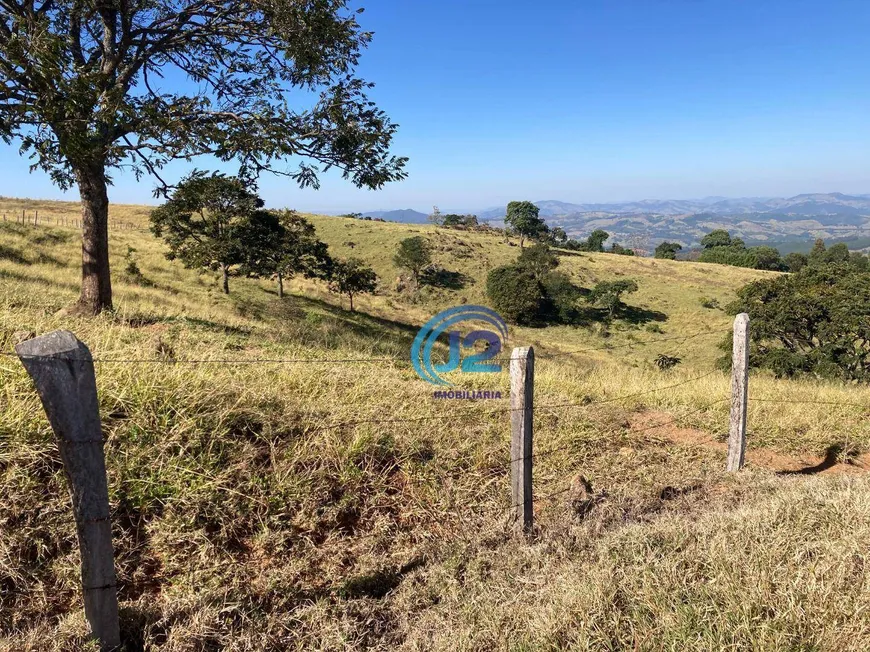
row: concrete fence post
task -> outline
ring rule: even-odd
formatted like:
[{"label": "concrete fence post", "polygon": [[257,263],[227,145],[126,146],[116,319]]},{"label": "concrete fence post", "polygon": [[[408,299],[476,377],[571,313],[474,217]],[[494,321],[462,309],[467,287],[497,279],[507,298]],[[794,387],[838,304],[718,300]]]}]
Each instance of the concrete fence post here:
[{"label": "concrete fence post", "polygon": [[746,434],[748,390],[749,344],[748,340],[749,330],[749,316],[743,312],[735,317],[733,335],[730,424],[728,444],[727,471],[738,471],[743,467],[746,444]]},{"label": "concrete fence post", "polygon": [[533,448],[533,406],[534,384],[534,352],[532,347],[520,347],[513,350],[510,361],[511,409],[511,493],[514,518],[514,526],[517,533],[525,534],[531,531],[533,524],[532,458]]},{"label": "concrete fence post", "polygon": [[81,557],[81,576],[85,615],[94,637],[104,652],[117,649],[120,645],[118,606],[105,460],[93,361],[88,348],[69,331],[57,331],[21,343],[14,347],[22,363],[34,382],[49,421],[57,439],[72,502]]}]

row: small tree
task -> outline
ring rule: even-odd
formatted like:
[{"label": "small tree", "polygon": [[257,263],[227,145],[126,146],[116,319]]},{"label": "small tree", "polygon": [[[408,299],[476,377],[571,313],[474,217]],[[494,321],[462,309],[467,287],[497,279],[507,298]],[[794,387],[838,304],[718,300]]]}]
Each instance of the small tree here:
[{"label": "small tree", "polygon": [[505,224],[511,228],[519,235],[521,248],[524,248],[524,242],[526,238],[537,238],[547,233],[548,228],[544,221],[539,218],[539,208],[533,203],[529,201],[512,201],[507,206],[505,220]]},{"label": "small tree", "polygon": [[346,260],[340,260],[333,263],[329,287],[331,291],[340,295],[347,295],[349,299],[349,311],[354,312],[353,298],[358,294],[372,293],[376,290],[378,278],[374,270],[358,258],[350,258]]},{"label": "small tree", "polygon": [[583,250],[591,252],[604,252],[604,242],[610,237],[608,233],[601,229],[595,229],[586,240],[583,247]]},{"label": "small tree", "polygon": [[537,243],[524,250],[522,250],[517,260],[517,265],[529,271],[539,282],[543,280],[545,276],[559,265],[559,258],[553,253],[548,245],[544,243]]},{"label": "small tree", "polygon": [[622,294],[637,292],[638,286],[636,282],[632,280],[619,280],[617,281],[602,281],[596,284],[587,297],[587,301],[592,304],[604,308],[607,312],[608,319],[612,319],[617,311],[621,309],[624,305],[621,300]]},{"label": "small tree", "polygon": [[678,252],[683,248],[679,243],[664,241],[657,246],[655,250],[654,257],[657,259],[662,259],[675,260]]},{"label": "small tree", "polygon": [[[216,173],[211,175],[201,172],[194,172],[182,181],[167,202],[153,211],[150,216],[152,232],[158,237],[162,237],[170,249],[166,258],[181,260],[185,267],[221,270],[223,291],[228,294],[230,268],[245,262],[248,253],[253,246],[251,239],[254,235],[259,240],[269,227],[261,221],[266,217],[259,209],[264,203],[242,180]],[[252,220],[258,223],[256,228],[251,227]]]},{"label": "small tree", "polygon": [[422,236],[415,236],[402,240],[399,244],[398,250],[394,256],[393,261],[396,266],[409,270],[412,274],[414,278],[416,286],[419,286],[419,279],[421,271],[431,262],[431,254],[428,242]]},{"label": "small tree", "polygon": [[436,225],[442,225],[444,222],[444,217],[437,206],[433,206],[433,211],[427,218],[430,222]]},{"label": "small tree", "polygon": [[737,291],[738,299],[727,307],[732,314],[747,312],[752,320],[750,360],[751,365],[769,368],[779,376],[791,376],[803,373],[867,382],[870,377],[870,276],[857,270],[848,263],[821,266],[812,264],[795,273],[754,281]]},{"label": "small tree", "polygon": [[283,211],[259,211],[252,225],[252,232],[245,240],[245,261],[242,266],[243,271],[253,276],[263,276],[276,277],[279,298],[284,298],[284,281],[300,273],[307,278],[328,278],[331,272],[332,260],[328,253],[328,246],[317,238],[314,226],[294,211],[286,210]]},{"label": "small tree", "polygon": [[569,239],[567,234],[563,228],[559,227],[554,227],[549,231],[550,241],[554,246],[561,247],[565,246]]}]

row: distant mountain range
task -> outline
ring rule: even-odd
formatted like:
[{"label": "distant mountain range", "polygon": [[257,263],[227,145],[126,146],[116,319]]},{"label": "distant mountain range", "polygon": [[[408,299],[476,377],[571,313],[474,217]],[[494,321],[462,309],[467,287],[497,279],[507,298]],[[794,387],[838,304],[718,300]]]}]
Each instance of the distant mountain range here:
[{"label": "distant mountain range", "polygon": [[392,221],[404,223],[421,224],[428,222],[428,215],[412,209],[403,209],[399,210],[388,210],[374,211],[363,213],[363,217],[380,218],[388,221]]},{"label": "distant mountain range", "polygon": [[[649,248],[666,239],[680,242],[685,246],[696,244],[704,234],[715,228],[723,228],[753,244],[764,243],[773,244],[804,241],[819,238],[847,240],[870,237],[870,194],[848,195],[841,193],[814,193],[785,198],[754,197],[738,198],[710,197],[693,200],[644,200],[629,202],[577,204],[554,200],[536,201],[540,214],[551,227],[559,226],[572,236],[581,237],[598,228],[606,230],[622,242],[632,242],[640,248]],[[413,209],[369,211],[365,216],[406,223],[427,223],[428,214]],[[505,206],[481,210],[445,211],[476,214],[481,221],[500,227],[505,213]]]}]

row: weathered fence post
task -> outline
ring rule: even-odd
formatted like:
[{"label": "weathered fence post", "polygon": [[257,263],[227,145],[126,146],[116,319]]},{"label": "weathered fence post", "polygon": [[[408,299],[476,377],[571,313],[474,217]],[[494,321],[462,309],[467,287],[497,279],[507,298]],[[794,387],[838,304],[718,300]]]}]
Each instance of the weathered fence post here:
[{"label": "weathered fence post", "polygon": [[519,533],[529,533],[533,525],[533,504],[532,481],[534,366],[534,352],[532,347],[518,347],[513,350],[510,361],[511,407],[511,490],[515,529]]},{"label": "weathered fence post", "polygon": [[104,450],[93,361],[89,349],[69,331],[57,331],[15,345],[16,352],[35,384],[50,423],[56,435],[69,487],[76,524],[82,565],[81,574],[85,614],[94,636],[104,651],[113,650],[120,646],[118,607]]},{"label": "weathered fence post", "polygon": [[727,471],[738,471],[743,467],[746,444],[747,404],[748,403],[749,317],[747,313],[741,313],[735,318],[733,330],[733,339],[730,426],[728,443],[727,466]]}]

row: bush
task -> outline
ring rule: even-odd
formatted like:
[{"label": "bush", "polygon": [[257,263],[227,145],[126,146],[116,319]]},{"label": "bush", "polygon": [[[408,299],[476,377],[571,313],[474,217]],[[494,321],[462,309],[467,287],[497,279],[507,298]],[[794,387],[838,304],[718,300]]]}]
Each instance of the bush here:
[{"label": "bush", "polygon": [[518,324],[531,324],[541,319],[544,297],[543,287],[529,270],[516,265],[506,265],[491,270],[488,275],[486,288],[488,296],[493,308],[506,320]]}]

